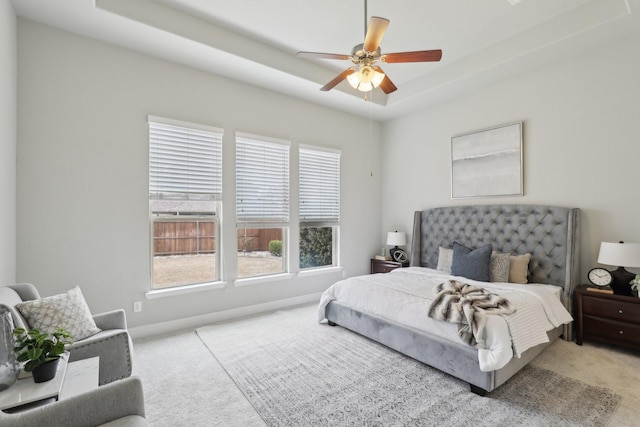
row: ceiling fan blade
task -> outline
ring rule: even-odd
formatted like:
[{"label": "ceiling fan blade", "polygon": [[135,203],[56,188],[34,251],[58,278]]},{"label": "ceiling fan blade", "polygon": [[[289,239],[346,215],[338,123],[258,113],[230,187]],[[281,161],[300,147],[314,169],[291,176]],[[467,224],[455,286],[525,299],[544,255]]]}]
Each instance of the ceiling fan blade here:
[{"label": "ceiling fan blade", "polygon": [[386,31],[390,21],[384,18],[376,17],[374,16],[370,19],[364,43],[362,48],[366,51],[375,51],[377,50],[384,35]]},{"label": "ceiling fan blade", "polygon": [[373,68],[377,71],[384,74],[385,76],[381,83],[380,82],[379,88],[386,94],[392,93],[393,92],[397,90],[397,88],[394,83],[390,80],[385,72],[378,66],[374,66]]},{"label": "ceiling fan blade", "polygon": [[344,80],[350,75],[355,72],[355,68],[352,67],[345,70],[328,83],[319,90],[324,91],[329,91]]},{"label": "ceiling fan blade", "polygon": [[304,57],[313,58],[326,59],[347,60],[351,58],[351,55],[337,54],[328,53],[314,52],[307,52],[301,51],[296,54],[297,56]]},{"label": "ceiling fan blade", "polygon": [[382,56],[381,61],[388,63],[395,63],[418,62],[435,62],[440,61],[442,55],[442,51],[438,49],[439,50],[431,50],[419,51],[407,52],[389,53]]}]

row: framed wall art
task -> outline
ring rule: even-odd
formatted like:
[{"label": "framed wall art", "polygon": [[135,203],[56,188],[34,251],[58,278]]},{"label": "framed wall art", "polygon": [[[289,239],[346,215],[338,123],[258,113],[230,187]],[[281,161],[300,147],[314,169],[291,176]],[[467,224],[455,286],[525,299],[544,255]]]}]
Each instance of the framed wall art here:
[{"label": "framed wall art", "polygon": [[522,121],[451,137],[452,198],[494,197],[499,196],[523,196],[523,188]]}]

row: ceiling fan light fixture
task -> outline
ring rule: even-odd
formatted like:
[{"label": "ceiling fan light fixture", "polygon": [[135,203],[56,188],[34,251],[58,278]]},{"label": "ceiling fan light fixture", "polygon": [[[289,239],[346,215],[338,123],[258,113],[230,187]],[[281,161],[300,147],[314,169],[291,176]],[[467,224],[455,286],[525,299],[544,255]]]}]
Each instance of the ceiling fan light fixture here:
[{"label": "ceiling fan light fixture", "polygon": [[363,92],[367,92],[379,86],[384,79],[385,74],[378,71],[369,65],[362,65],[358,71],[347,76],[347,79],[350,85],[355,89]]}]

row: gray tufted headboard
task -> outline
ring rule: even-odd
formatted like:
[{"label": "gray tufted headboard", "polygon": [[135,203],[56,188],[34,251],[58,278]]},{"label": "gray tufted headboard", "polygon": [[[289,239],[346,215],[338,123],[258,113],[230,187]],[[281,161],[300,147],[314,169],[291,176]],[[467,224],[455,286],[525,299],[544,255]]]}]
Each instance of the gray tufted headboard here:
[{"label": "gray tufted headboard", "polygon": [[516,205],[488,205],[454,206],[429,209],[415,212],[412,244],[411,265],[436,268],[438,259],[439,246],[452,248],[454,240],[471,248],[491,243],[494,251],[516,254],[532,253],[532,257],[529,264],[528,281],[534,283],[554,284],[564,288],[563,303],[570,309],[573,289],[579,280],[578,267],[578,235],[579,209],[551,206],[514,204]]}]

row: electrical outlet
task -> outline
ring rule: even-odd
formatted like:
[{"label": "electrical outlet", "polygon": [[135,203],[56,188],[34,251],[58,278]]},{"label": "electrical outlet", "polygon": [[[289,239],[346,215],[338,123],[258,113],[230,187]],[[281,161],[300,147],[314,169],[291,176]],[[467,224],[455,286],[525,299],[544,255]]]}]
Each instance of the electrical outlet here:
[{"label": "electrical outlet", "polygon": [[133,304],[133,312],[141,312],[142,310],[142,301],[135,301]]},{"label": "electrical outlet", "polygon": [[342,271],[342,276],[343,278],[347,278],[347,271],[345,270]]}]

